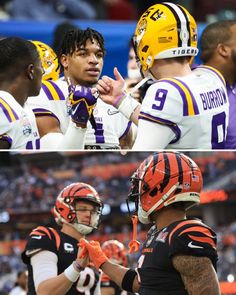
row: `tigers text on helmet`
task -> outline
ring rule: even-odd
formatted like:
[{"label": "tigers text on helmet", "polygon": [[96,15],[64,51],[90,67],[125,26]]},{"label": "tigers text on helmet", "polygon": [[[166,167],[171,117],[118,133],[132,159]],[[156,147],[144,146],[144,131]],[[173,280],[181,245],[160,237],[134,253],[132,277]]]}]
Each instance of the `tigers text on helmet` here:
[{"label": "tigers text on helmet", "polygon": [[[103,204],[96,190],[91,186],[85,183],[73,183],[63,189],[59,194],[57,198],[56,203],[53,209],[53,214],[57,223],[61,225],[61,224],[65,223],[69,224],[75,228],[79,232],[84,235],[90,233],[93,229],[97,229],[99,224],[102,212]],[[75,205],[76,207],[76,201],[84,201],[95,205],[96,210],[91,213],[91,219],[89,225],[80,223],[77,217],[76,212]]]},{"label": "tigers text on helmet", "polygon": [[109,241],[105,241],[102,245],[102,249],[106,256],[114,263],[116,263],[125,267],[129,266],[128,265],[127,251],[122,243],[117,240],[107,240]]},{"label": "tigers text on helmet", "polygon": [[142,162],[131,178],[132,184],[128,198],[129,201],[134,201],[136,205],[139,221],[145,224],[152,222],[150,216],[153,212],[157,212],[164,207],[166,207],[174,203],[181,202],[188,202],[186,208],[187,209],[200,202],[200,193],[203,183],[201,171],[195,162],[187,156],[181,153],[175,152],[158,152],[151,155]]},{"label": "tigers text on helmet", "polygon": [[197,26],[194,19],[184,7],[171,3],[165,2],[163,3],[154,5],[147,9],[140,18],[137,25],[134,37],[135,50],[141,63],[141,70],[145,71],[151,68],[155,59],[163,59],[184,56],[195,56],[198,54],[197,43]]},{"label": "tigers text on helmet", "polygon": [[32,42],[36,47],[39,53],[42,64],[42,66],[44,70],[44,74],[42,78],[44,80],[54,80],[54,81],[59,79],[59,65],[57,56],[53,49],[48,45],[40,41],[32,41]]}]

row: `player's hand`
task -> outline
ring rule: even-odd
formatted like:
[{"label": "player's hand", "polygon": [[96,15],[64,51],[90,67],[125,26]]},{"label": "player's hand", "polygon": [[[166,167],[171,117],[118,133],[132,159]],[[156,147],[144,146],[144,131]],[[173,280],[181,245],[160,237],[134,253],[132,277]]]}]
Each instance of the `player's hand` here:
[{"label": "player's hand", "polygon": [[82,86],[77,86],[73,88],[70,84],[69,89],[70,93],[69,102],[71,108],[70,111],[70,115],[73,122],[82,127],[85,128],[87,127],[87,123],[90,118],[94,108],[97,101],[97,98],[96,98],[92,95],[91,88],[86,87]]},{"label": "player's hand", "polygon": [[86,257],[87,253],[88,253],[90,259],[94,264],[97,269],[99,269],[103,263],[104,264],[108,259],[107,257],[102,250],[99,242],[97,241],[92,241],[88,242],[88,241],[82,238],[79,242],[79,246],[82,248],[80,257],[79,258],[81,259]]},{"label": "player's hand", "polygon": [[87,249],[83,247],[84,248],[78,246],[79,251],[78,249],[78,251],[76,260],[79,264],[80,265],[85,268],[89,263],[89,257]]},{"label": "player's hand", "polygon": [[104,102],[109,104],[115,106],[117,98],[124,94],[125,86],[125,81],[121,75],[116,67],[114,69],[114,73],[115,79],[113,79],[107,76],[103,76],[98,82],[95,89],[94,87],[92,90],[93,95],[97,89],[98,93],[99,91],[99,98],[101,98]]}]

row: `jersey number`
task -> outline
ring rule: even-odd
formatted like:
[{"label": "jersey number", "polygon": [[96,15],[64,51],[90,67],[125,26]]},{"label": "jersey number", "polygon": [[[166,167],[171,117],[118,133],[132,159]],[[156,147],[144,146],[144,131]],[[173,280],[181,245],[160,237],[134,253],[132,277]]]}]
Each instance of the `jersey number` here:
[{"label": "jersey number", "polygon": [[26,145],[26,149],[40,149],[40,139],[39,138],[35,140],[35,142],[32,141],[28,141]]},{"label": "jersey number", "polygon": [[212,132],[211,137],[212,149],[223,149],[225,144],[225,135],[226,125],[225,120],[226,122],[226,116],[225,112],[220,112],[222,113],[217,114],[212,117]]},{"label": "jersey number", "polygon": [[155,96],[155,100],[157,103],[152,105],[152,108],[156,110],[160,110],[159,111],[163,109],[165,101],[167,96],[168,90],[164,89],[158,89]]}]

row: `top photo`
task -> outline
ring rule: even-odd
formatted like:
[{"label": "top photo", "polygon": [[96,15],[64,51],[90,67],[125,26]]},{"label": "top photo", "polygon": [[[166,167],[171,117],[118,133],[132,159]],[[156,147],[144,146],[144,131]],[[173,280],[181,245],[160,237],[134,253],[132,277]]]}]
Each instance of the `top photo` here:
[{"label": "top photo", "polygon": [[2,0],[0,4],[0,150],[43,150],[47,151],[88,150],[123,150],[144,151],[167,150],[236,150],[236,145],[236,100],[236,1],[232,0],[219,1],[189,0],[172,1],[90,0]]}]

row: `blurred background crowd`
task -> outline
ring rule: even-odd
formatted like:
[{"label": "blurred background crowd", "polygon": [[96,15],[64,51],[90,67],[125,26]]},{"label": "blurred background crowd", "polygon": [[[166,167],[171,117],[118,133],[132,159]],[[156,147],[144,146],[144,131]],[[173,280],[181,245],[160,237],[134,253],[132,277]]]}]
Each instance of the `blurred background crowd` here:
[{"label": "blurred background crowd", "polygon": [[[17,273],[25,269],[20,256],[25,244],[25,240],[31,229],[39,225],[55,226],[51,211],[58,193],[66,185],[77,181],[89,183],[97,189],[104,203],[103,219],[98,231],[93,233],[91,238],[98,240],[102,242],[109,239],[117,239],[121,241],[127,246],[131,238],[131,224],[126,205],[126,200],[129,189],[130,177],[140,163],[148,154],[147,152],[129,152],[124,155],[112,152],[102,153],[71,152],[67,153],[55,153],[23,154],[2,152],[0,156],[0,266],[0,294],[8,294],[17,279]],[[232,282],[236,281],[236,222],[235,218],[236,198],[236,172],[234,168],[236,164],[236,152],[188,152],[187,154],[197,162],[203,172],[204,182],[204,188],[201,197],[202,204],[190,211],[190,215],[200,218],[218,233],[218,250],[219,254],[218,269],[219,281]],[[139,224],[138,237],[140,241],[145,240],[145,226]],[[132,266],[139,254],[130,256],[130,263]]]},{"label": "blurred background crowd", "polygon": [[[25,0],[21,1],[15,0],[0,0],[0,19],[4,20],[13,19],[27,20],[25,19],[44,20],[83,19],[96,19],[119,20],[135,20],[150,6],[156,3],[160,3],[165,1],[158,1],[152,0],[148,1],[136,0],[60,0]],[[174,1],[170,0],[167,2],[172,2],[180,4],[187,8],[195,17],[198,22],[202,22],[211,21],[213,17],[230,18],[234,18],[236,5],[235,0],[226,0],[223,2],[219,0],[184,0]]]}]

